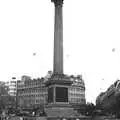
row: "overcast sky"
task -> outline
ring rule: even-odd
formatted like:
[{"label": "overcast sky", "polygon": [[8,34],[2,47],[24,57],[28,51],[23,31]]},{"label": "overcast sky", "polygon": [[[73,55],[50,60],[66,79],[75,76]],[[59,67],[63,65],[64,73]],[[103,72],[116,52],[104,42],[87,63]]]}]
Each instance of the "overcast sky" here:
[{"label": "overcast sky", "polygon": [[[82,74],[86,85],[86,99],[90,102],[94,102],[99,92],[106,90],[109,86],[111,84],[119,78],[120,78],[120,43],[119,45],[120,37],[120,0],[64,0],[64,6],[63,10],[64,14],[63,16],[64,24],[64,73],[70,75],[75,75]],[[40,77],[44,77],[48,71],[53,69],[53,56],[54,16],[54,4],[49,0],[0,0],[0,81],[6,81],[10,80],[14,76],[19,79],[22,75],[27,75],[31,76],[35,78]]]}]

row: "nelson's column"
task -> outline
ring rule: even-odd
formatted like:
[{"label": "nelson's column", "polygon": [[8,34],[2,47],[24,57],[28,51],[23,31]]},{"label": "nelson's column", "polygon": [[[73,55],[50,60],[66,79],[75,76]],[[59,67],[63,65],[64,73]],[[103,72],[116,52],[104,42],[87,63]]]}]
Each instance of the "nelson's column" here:
[{"label": "nelson's column", "polygon": [[77,113],[73,110],[72,106],[69,104],[68,97],[68,90],[72,83],[66,75],[64,75],[63,70],[63,19],[62,12],[63,4],[63,0],[50,0],[54,3],[55,7],[55,16],[54,33],[54,58],[53,71],[53,75],[51,77],[47,82],[46,80],[46,85],[48,89],[48,105],[45,106],[45,110],[47,114],[47,117],[65,117],[69,116],[73,117],[77,117]]}]

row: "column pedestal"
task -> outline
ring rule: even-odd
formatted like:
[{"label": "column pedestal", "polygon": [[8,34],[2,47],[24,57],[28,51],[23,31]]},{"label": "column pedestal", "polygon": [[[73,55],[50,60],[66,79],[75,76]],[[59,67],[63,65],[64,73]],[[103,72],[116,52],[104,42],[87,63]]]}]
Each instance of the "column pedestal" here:
[{"label": "column pedestal", "polygon": [[[59,76],[58,78],[58,75],[56,76],[53,75],[46,83],[46,86],[48,86],[48,103],[45,107],[45,111],[47,115],[47,117],[52,119],[56,118],[54,119],[59,118],[77,118],[79,117],[78,113],[75,112],[73,108],[69,103],[69,91],[68,91],[70,86],[71,86],[72,83],[67,76],[63,75],[65,76]],[[53,100],[50,99],[53,98]]]}]

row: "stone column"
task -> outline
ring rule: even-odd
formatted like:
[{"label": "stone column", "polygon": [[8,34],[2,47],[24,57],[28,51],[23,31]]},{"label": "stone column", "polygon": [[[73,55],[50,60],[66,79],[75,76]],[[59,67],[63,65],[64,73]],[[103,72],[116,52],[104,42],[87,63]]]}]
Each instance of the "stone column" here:
[{"label": "stone column", "polygon": [[53,3],[54,1],[55,7],[55,17],[54,32],[54,65],[53,67],[54,71],[53,69],[54,74],[63,74],[63,25],[62,14],[62,10],[63,0],[52,0]]},{"label": "stone column", "polygon": [[53,90],[53,103],[56,103],[56,87],[54,85]]}]

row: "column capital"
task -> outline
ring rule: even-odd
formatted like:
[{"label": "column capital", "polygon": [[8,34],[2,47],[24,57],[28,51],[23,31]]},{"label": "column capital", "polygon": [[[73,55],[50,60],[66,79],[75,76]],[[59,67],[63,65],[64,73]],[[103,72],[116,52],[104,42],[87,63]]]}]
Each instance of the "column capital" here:
[{"label": "column capital", "polygon": [[62,6],[63,5],[63,1],[65,0],[51,0],[51,2],[54,2],[55,6]]}]

